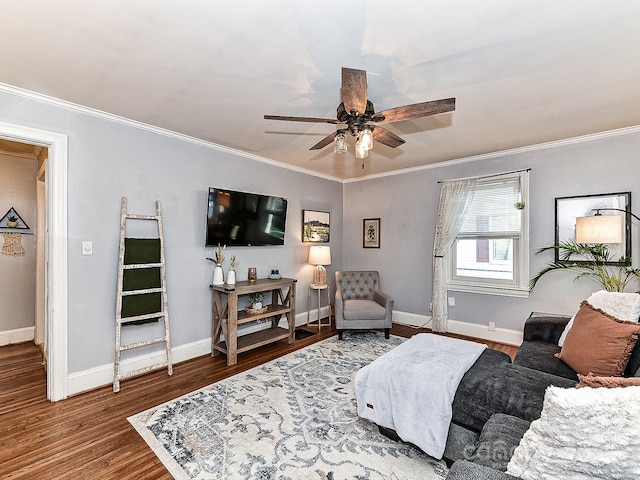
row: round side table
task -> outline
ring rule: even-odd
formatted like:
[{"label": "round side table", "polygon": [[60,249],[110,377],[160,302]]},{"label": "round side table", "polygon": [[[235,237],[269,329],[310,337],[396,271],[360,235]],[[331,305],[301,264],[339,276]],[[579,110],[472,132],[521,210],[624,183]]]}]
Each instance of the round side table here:
[{"label": "round side table", "polygon": [[[322,326],[331,326],[331,316],[330,293],[329,284],[310,284],[308,288],[307,316],[307,327],[310,323],[310,318],[311,302],[312,292],[314,289],[317,293],[317,321],[319,330],[321,330]],[[326,291],[327,299],[327,308],[329,309],[327,317],[329,322],[325,324],[322,323],[321,310],[321,293],[324,289]]]}]

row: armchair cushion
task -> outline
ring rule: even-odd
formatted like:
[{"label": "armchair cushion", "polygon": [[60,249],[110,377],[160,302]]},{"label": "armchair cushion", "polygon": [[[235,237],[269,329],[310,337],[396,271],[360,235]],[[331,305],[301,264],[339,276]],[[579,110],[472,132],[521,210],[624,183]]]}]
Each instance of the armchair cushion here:
[{"label": "armchair cushion", "polygon": [[376,271],[343,271],[341,272],[336,272],[337,287],[342,293],[343,300],[356,299],[373,299],[373,292],[379,289],[379,273]]},{"label": "armchair cushion", "polygon": [[343,316],[345,320],[357,320],[362,319],[381,320],[385,319],[387,311],[386,311],[385,307],[372,300],[363,300],[356,299],[352,300],[345,300],[343,303]]}]

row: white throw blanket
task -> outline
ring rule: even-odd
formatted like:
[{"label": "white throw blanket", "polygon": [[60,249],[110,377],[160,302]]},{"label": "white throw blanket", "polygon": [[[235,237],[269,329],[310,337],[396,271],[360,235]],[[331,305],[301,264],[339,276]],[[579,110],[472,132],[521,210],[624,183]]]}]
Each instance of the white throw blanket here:
[{"label": "white throw blanket", "polygon": [[355,375],[355,385],[358,415],[373,422],[379,426],[394,429],[403,440],[414,444],[430,455],[439,459],[444,453],[452,412],[452,403],[460,380],[485,349],[487,345],[431,334],[418,334],[361,369]]}]

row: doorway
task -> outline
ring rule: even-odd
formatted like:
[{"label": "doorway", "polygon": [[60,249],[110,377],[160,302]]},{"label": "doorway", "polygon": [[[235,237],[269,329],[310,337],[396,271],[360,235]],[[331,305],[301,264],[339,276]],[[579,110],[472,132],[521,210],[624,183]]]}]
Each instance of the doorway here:
[{"label": "doorway", "polygon": [[40,348],[46,365],[45,321],[45,290],[44,279],[46,199],[44,183],[48,151],[46,147],[0,139],[0,209],[0,216],[5,214],[0,220],[0,230],[2,234],[2,249],[0,257],[0,302],[3,306],[3,312],[0,316],[0,345],[33,340]]},{"label": "doorway", "polygon": [[43,172],[45,183],[44,199],[47,206],[45,218],[43,277],[44,295],[44,348],[47,353],[47,398],[51,401],[58,401],[67,397],[68,368],[68,352],[67,333],[68,329],[67,230],[67,136],[61,134],[8,123],[0,122],[0,139],[48,148],[49,153],[46,167]]}]

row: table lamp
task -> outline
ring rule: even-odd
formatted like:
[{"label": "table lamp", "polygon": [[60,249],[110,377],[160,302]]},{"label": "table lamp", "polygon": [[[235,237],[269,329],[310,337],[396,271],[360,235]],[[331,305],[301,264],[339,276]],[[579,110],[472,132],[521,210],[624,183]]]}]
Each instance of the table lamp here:
[{"label": "table lamp", "polygon": [[331,265],[331,252],[329,246],[312,246],[310,248],[308,262],[309,263],[317,266],[314,270],[313,281],[313,285],[325,285],[327,282],[327,275],[325,265]]}]

